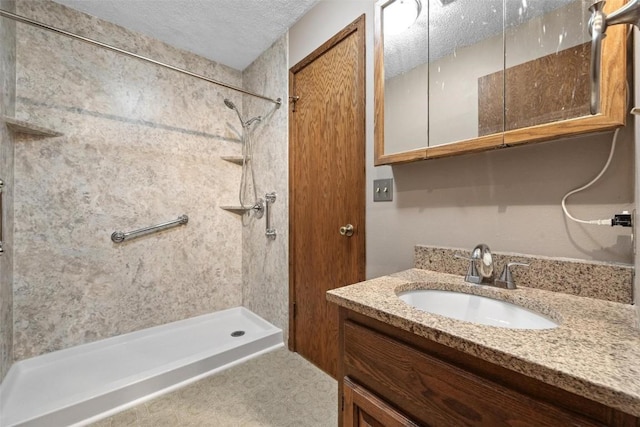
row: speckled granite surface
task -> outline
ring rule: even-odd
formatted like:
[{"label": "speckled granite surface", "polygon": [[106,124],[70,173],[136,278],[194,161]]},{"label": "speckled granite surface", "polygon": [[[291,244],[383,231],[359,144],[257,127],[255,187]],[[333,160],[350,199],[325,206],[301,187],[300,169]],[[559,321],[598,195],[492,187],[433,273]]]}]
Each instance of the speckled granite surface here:
[{"label": "speckled granite surface", "polygon": [[[520,287],[514,291],[465,283],[462,276],[417,269],[405,271],[329,291],[327,297],[329,301],[357,312],[539,380],[640,417],[640,331],[634,327],[634,306],[591,298],[587,298],[539,289]],[[504,300],[544,313],[561,324],[557,328],[544,330],[518,330],[479,325],[435,315],[413,308],[397,298],[396,293],[408,289],[445,289],[477,294]]]},{"label": "speckled granite surface", "polygon": [[[630,265],[546,257],[507,253],[492,252],[495,266],[495,274],[498,278],[506,262],[519,262],[529,264],[529,267],[515,267],[511,269],[516,285],[548,290],[552,291],[628,304],[633,303],[633,266]],[[454,258],[454,254],[458,253],[465,256],[470,256],[470,250],[426,246],[418,245],[414,249],[415,267],[444,273],[462,275],[466,273],[469,264],[467,260]],[[544,276],[544,280],[539,279]]]}]

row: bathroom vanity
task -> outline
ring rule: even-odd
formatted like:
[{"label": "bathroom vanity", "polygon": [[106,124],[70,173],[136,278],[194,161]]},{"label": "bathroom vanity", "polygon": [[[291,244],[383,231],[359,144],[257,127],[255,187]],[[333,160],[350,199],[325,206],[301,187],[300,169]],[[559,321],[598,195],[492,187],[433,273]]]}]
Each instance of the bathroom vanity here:
[{"label": "bathroom vanity", "polygon": [[[342,426],[443,426],[469,425],[498,426],[640,426],[640,333],[633,325],[634,313],[631,305],[525,287],[507,290],[465,283],[462,276],[417,269],[407,271],[330,291],[327,295],[328,300],[340,306],[340,359],[339,364],[340,422]],[[466,322],[428,313],[410,306],[397,298],[397,293],[410,289],[440,289],[486,296],[511,302],[548,316],[559,324],[556,328],[536,330],[499,328]]]}]

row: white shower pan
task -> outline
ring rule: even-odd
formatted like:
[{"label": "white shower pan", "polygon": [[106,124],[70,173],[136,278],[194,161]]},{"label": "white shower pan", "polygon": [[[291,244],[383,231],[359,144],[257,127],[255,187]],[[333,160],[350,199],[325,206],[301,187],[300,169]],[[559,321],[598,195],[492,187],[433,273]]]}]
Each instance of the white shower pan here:
[{"label": "white shower pan", "polygon": [[29,427],[83,426],[237,364],[256,356],[283,347],[282,331],[245,308],[237,307],[118,336],[46,354],[14,363],[0,386],[0,427],[22,426]]}]

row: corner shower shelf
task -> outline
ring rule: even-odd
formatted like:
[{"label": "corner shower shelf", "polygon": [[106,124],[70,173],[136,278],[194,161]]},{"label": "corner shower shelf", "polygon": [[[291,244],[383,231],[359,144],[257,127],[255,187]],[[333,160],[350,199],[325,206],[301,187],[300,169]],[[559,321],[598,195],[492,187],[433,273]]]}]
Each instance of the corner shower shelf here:
[{"label": "corner shower shelf", "polygon": [[242,215],[251,209],[250,207],[235,206],[231,206],[227,205],[228,206],[220,206],[219,205],[220,209],[226,210],[239,215]]},{"label": "corner shower shelf", "polygon": [[33,124],[26,121],[16,119],[12,117],[3,116],[3,120],[4,120],[8,128],[14,132],[19,133],[36,136],[47,137],[53,137],[62,136],[62,133]]},{"label": "corner shower shelf", "polygon": [[242,165],[243,163],[243,157],[241,156],[221,156],[221,159],[235,164]]}]

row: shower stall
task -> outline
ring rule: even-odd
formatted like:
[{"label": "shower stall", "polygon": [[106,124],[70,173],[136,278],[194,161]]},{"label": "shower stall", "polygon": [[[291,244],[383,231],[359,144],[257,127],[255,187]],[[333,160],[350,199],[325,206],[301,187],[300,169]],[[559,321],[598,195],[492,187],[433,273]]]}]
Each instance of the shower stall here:
[{"label": "shower stall", "polygon": [[[9,368],[35,357],[44,357],[81,346],[242,306],[274,325],[287,336],[287,237],[273,241],[265,240],[262,220],[243,225],[242,216],[219,207],[237,202],[244,166],[224,160],[228,157],[245,158],[259,177],[244,204],[254,204],[253,190],[260,194],[274,190],[286,195],[287,109],[244,92],[284,95],[287,91],[286,34],[244,71],[235,70],[105,22],[101,22],[53,2],[18,0],[10,12],[130,51],[147,58],[162,58],[162,62],[205,78],[199,78],[111,50],[5,18],[0,18],[0,50],[3,70],[15,67],[16,78],[3,81],[5,92],[2,133],[3,154],[14,169],[5,186],[5,229],[10,228],[2,260],[0,374],[7,380]],[[273,212],[286,235],[286,200]],[[188,215],[188,223],[173,224],[138,233],[180,215]],[[253,151],[243,155],[245,132],[250,127]],[[115,230],[129,237],[118,243],[110,239]],[[248,112],[261,114],[262,119],[241,120]],[[232,88],[212,84],[209,80],[228,83]],[[235,107],[235,115],[225,105],[225,99]],[[0,0],[3,10],[14,3]],[[247,171],[245,181],[255,180]]]}]

